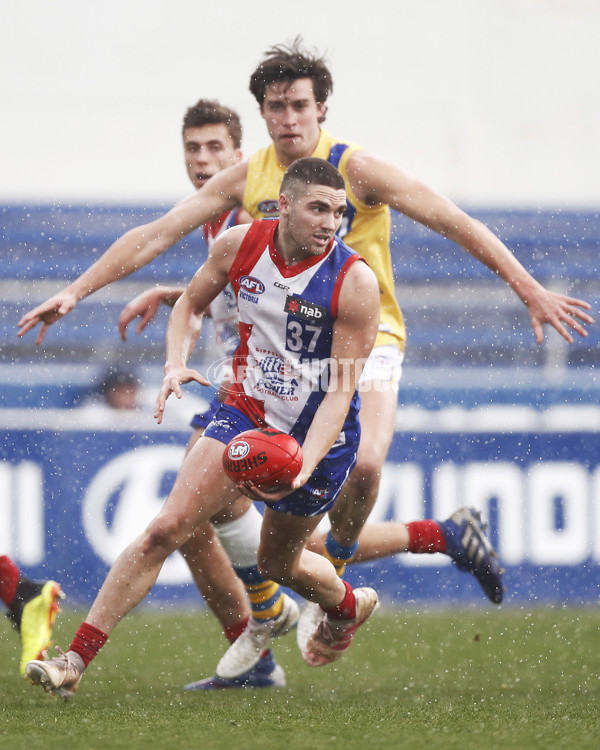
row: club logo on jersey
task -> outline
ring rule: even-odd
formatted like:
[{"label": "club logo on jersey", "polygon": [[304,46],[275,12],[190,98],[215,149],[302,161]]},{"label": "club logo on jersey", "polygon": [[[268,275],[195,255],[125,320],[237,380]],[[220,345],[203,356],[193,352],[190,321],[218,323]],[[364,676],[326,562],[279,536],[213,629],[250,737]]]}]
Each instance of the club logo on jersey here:
[{"label": "club logo on jersey", "polygon": [[257,206],[258,211],[267,215],[272,216],[278,214],[278,200],[268,199],[259,202]]},{"label": "club logo on jersey", "polygon": [[297,390],[301,382],[294,375],[292,363],[277,356],[269,355],[262,358],[258,363],[260,374],[257,372],[258,378],[255,383],[253,388],[255,392],[273,395],[284,401],[298,401]]},{"label": "club logo on jersey", "polygon": [[284,308],[284,312],[292,314],[310,321],[323,321],[326,317],[327,312],[326,308],[315,303],[303,299],[298,297],[287,295]]},{"label": "club logo on jersey", "polygon": [[258,295],[264,294],[265,286],[261,280],[255,277],[246,275],[239,280],[240,288],[239,296],[244,300],[257,304],[258,302]]}]

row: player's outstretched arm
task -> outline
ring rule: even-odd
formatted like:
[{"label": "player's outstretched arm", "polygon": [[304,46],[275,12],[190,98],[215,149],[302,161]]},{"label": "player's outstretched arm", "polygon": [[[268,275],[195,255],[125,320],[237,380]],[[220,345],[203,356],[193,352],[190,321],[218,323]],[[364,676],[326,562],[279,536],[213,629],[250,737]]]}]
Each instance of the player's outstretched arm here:
[{"label": "player's outstretched arm", "polygon": [[213,177],[202,188],[157,220],[130,230],[112,244],[99,259],[74,281],[64,289],[24,315],[18,323],[20,337],[37,326],[41,325],[35,344],[41,343],[50,325],[69,313],[79,301],[105,286],[132,273],[148,264],[190,232],[209,220],[218,216],[223,212],[241,203],[246,172],[246,164],[240,164],[228,168]]},{"label": "player's outstretched arm", "polygon": [[154,417],[161,423],[168,397],[174,392],[178,399],[182,396],[181,385],[188,382],[195,381],[203,385],[211,385],[200,373],[187,367],[187,361],[194,348],[202,329],[202,319],[214,298],[224,289],[228,282],[228,272],[244,237],[250,225],[243,225],[230,229],[218,238],[211,248],[207,260],[196,273],[188,286],[176,301],[168,323],[166,341],[166,358],[164,370],[165,375],[157,398]]},{"label": "player's outstretched arm", "polygon": [[[189,226],[188,232],[194,228],[191,216],[193,205],[189,202],[185,208],[182,203],[160,219],[129,231],[113,243],[103,255],[79,277],[65,288],[23,316],[18,324],[20,337],[38,325],[42,325],[35,343],[41,343],[50,325],[68,314],[79,301],[103,287],[132,273],[150,262],[184,236],[184,227]],[[182,223],[184,216],[188,216],[187,223]]]},{"label": "player's outstretched arm", "polygon": [[118,327],[122,340],[127,341],[127,327],[138,316],[140,320],[136,328],[138,336],[157,314],[162,303],[172,308],[179,297],[184,292],[184,287],[170,287],[159,285],[143,292],[128,303],[119,315]]},{"label": "player's outstretched arm", "polygon": [[591,306],[585,301],[548,291],[532,277],[501,240],[481,222],[469,216],[451,201],[430,188],[395,165],[384,161],[366,151],[358,151],[349,158],[347,168],[352,187],[358,199],[369,205],[387,203],[393,208],[455,242],[502,278],[514,291],[528,308],[533,329],[538,343],[543,341],[543,324],[551,324],[570,344],[574,341],[568,328],[585,337],[587,332],[582,323],[593,324],[593,318],[585,312]]}]

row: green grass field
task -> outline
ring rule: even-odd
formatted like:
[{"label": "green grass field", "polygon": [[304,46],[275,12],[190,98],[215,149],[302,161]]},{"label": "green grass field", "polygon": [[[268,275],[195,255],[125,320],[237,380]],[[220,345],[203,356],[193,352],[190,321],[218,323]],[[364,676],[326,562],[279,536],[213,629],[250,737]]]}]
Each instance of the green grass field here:
[{"label": "green grass field", "polygon": [[[0,624],[0,661],[3,673],[0,685],[0,748],[15,750],[146,748],[156,750],[178,748],[292,750],[403,748],[483,749],[594,748],[600,747],[600,609],[539,608],[381,611],[360,631],[350,652],[334,666],[312,669],[303,664],[292,634],[276,645],[276,654],[288,677],[288,687],[277,690],[184,693],[185,682],[211,674],[225,643],[214,620],[204,613],[161,613],[148,609],[133,614],[118,627],[108,645],[90,667],[74,700],[66,705],[18,677],[18,642],[7,621]],[[82,614],[69,611],[62,613],[56,629],[56,642],[66,648]]]}]

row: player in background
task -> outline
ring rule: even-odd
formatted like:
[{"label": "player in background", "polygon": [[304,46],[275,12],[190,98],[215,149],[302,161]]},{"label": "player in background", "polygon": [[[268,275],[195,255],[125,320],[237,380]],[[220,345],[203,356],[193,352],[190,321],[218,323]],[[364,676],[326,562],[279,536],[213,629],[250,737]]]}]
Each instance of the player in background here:
[{"label": "player in background", "polygon": [[54,581],[34,581],[25,576],[9,556],[0,554],[0,600],[7,608],[6,616],[19,632],[21,641],[21,650],[20,673],[24,675],[27,662],[41,657],[51,644],[53,623],[59,610],[59,601],[64,595],[59,584]]},{"label": "player in background", "polygon": [[[196,530],[192,538],[181,549],[197,587],[222,626],[226,638],[232,644],[251,622],[260,630],[269,630],[265,643],[273,636],[285,633],[298,620],[298,608],[295,602],[280,590],[279,585],[262,577],[258,570],[256,554],[262,518],[250,499],[242,495],[237,502]],[[241,161],[242,124],[237,113],[213,100],[201,99],[186,111],[183,119],[182,137],[186,171],[193,186],[198,190],[218,172]],[[257,663],[234,678],[224,678],[217,675],[186,685],[187,690],[205,690],[285,686],[285,674],[268,649],[261,649]],[[229,283],[209,306],[216,336],[215,359],[231,359],[239,343],[236,295]],[[186,288],[157,285],[140,294],[126,306],[119,318],[119,330],[124,341],[129,323],[136,318],[141,318],[136,328],[138,335],[156,314],[161,304],[172,306]],[[252,218],[242,208],[233,208],[202,227],[208,249],[230,227],[251,222]],[[206,412],[194,415],[190,424],[194,430],[186,448],[189,452],[224,399],[224,391],[216,395]]]},{"label": "player in background", "polygon": [[[267,51],[251,76],[251,85],[272,143],[246,161],[220,172],[203,187],[158,220],[127,232],[75,281],[24,316],[19,323],[21,336],[41,323],[36,342],[41,343],[49,326],[66,314],[83,298],[151,261],[193,229],[237,206],[243,206],[255,219],[277,214],[277,191],[284,169],[298,158],[308,156],[324,157],[337,165],[345,181],[349,207],[341,229],[345,241],[365,258],[377,275],[381,296],[382,316],[374,352],[362,375],[361,393],[362,437],[356,466],[333,511],[331,531],[325,542],[325,553],[338,564],[340,574],[356,553],[359,534],[376,498],[382,468],[393,435],[404,340],[404,324],[394,294],[390,254],[390,207],[452,240],[493,271],[508,284],[527,307],[537,342],[543,341],[543,324],[551,324],[568,342],[572,342],[571,329],[583,336],[587,335],[583,323],[592,323],[586,302],[547,290],[528,273],[503,243],[489,229],[404,170],[358,146],[332,137],[322,128],[333,83],[329,69],[321,57],[303,50],[297,41],[289,47],[277,46]],[[446,552],[458,566],[473,571],[490,599],[503,590],[498,568],[489,575],[489,543],[477,518],[469,511],[440,523],[425,521],[405,526],[398,543],[413,552]],[[237,667],[218,672],[229,676],[257,656],[249,628],[232,647]],[[307,609],[308,629],[316,627],[323,614],[313,607]]]},{"label": "player in background", "polygon": [[[379,318],[379,292],[375,275],[362,259],[335,236],[346,208],[345,182],[337,169],[323,159],[307,158],[296,161],[284,174],[279,199],[279,220],[235,226],[214,242],[207,259],[173,309],[168,326],[165,374],[154,414],[160,423],[170,393],[180,397],[182,384],[192,381],[208,384],[202,375],[186,365],[200,333],[203,313],[229,281],[236,291],[242,339],[235,358],[235,384],[232,392],[186,457],[165,505],[144,531],[116,560],[68,652],[48,661],[34,660],[27,665],[26,677],[49,692],[66,699],[75,693],[85,668],[107,640],[112,630],[150,591],[166,558],[192,536],[195,529],[235,500],[240,489],[225,474],[222,465],[223,446],[243,430],[258,426],[271,426],[294,435],[303,447],[303,466],[298,476],[286,487],[268,495],[245,481],[244,492],[266,503],[259,555],[261,572],[323,607],[325,618],[304,649],[302,658],[312,667],[338,660],[378,604],[377,593],[369,587],[354,590],[337,576],[334,566],[323,556],[304,549],[306,540],[332,505],[356,460],[360,432],[358,385],[359,376],[375,340]],[[261,279],[263,287],[258,297],[245,292],[239,281],[250,276]],[[288,388],[270,387],[266,373],[289,373]],[[305,310],[319,311],[318,326],[305,318]],[[245,362],[256,362],[257,367],[244,367]]]}]

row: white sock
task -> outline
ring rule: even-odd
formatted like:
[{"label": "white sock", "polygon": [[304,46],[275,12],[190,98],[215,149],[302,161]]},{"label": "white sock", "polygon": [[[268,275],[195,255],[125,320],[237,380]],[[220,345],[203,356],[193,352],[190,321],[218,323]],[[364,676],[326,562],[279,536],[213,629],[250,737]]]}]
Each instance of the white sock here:
[{"label": "white sock", "polygon": [[230,559],[234,568],[244,568],[257,565],[257,552],[260,540],[262,516],[253,504],[245,514],[236,520],[220,524],[214,524],[214,529]]}]

